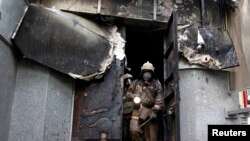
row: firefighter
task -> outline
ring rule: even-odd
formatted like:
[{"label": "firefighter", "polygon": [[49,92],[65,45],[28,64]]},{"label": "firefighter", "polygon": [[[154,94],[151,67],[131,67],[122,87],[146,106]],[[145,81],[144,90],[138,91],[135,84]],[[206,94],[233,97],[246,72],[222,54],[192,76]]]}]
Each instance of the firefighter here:
[{"label": "firefighter", "polygon": [[[122,129],[123,137],[123,141],[130,141],[129,126],[131,118],[131,116],[133,108],[133,103],[125,98],[127,97],[125,96],[124,95],[123,106],[123,131]],[[124,93],[125,95],[132,82],[133,77],[132,75],[127,73],[123,76],[124,88]]]},{"label": "firefighter", "polygon": [[127,99],[133,100],[134,102],[131,120],[130,123],[130,131],[132,136],[132,140],[135,141],[157,141],[158,132],[158,128],[157,113],[162,109],[163,105],[163,92],[161,83],[154,76],[154,66],[149,62],[145,62],[141,68],[141,73],[139,79],[136,79],[130,86],[126,95]]}]

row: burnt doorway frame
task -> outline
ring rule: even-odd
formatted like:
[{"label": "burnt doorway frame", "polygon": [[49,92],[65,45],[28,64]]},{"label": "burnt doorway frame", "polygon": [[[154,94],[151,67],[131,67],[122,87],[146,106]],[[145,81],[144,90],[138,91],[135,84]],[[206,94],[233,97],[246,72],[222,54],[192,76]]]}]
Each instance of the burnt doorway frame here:
[{"label": "burnt doorway frame", "polygon": [[[165,122],[163,123],[164,129],[163,136],[161,140],[168,141],[180,141],[180,138],[179,103],[180,100],[178,82],[179,84],[178,67],[178,53],[177,30],[177,13],[173,12],[166,26],[162,29],[155,29],[164,33],[164,40],[163,45],[164,49],[163,54],[163,64],[164,68],[163,73],[163,80],[162,84],[164,89],[164,95],[165,105],[166,105],[162,116]],[[124,95],[120,86],[119,77],[123,74],[125,65],[123,61],[113,62],[113,66],[111,68],[107,73],[114,73],[115,77],[109,75],[115,82],[113,83],[115,87],[113,95],[120,94],[121,96],[115,98],[116,100],[119,99],[122,101],[122,97]],[[79,95],[78,100],[86,102],[86,100],[82,99],[86,96],[85,91],[89,91],[87,86],[81,90],[80,88]],[[75,117],[75,111],[74,113],[73,122],[78,128],[80,123],[78,118],[82,118],[82,115],[78,115],[78,117]],[[167,115],[167,111],[172,108],[174,106],[174,114],[170,115]],[[81,130],[77,130],[76,132],[73,132],[73,137],[79,136]],[[101,110],[97,110],[98,114],[102,114],[102,112],[106,113],[106,108]],[[74,110],[80,111],[84,112],[84,108],[78,109],[74,106]],[[107,78],[108,74],[105,73],[104,80],[110,78]],[[113,134],[111,139],[117,139],[118,135],[116,138]],[[80,135],[81,137],[78,139],[85,139],[85,137]],[[75,102],[77,99],[77,95],[75,95]],[[101,83],[102,80],[97,82],[97,83]],[[122,109],[120,109],[120,113],[122,113]],[[121,140],[122,137],[119,135]],[[81,103],[79,106],[81,107]],[[93,84],[86,84],[91,85]],[[89,93],[86,94],[89,95]],[[125,26],[127,25],[122,25]],[[97,84],[100,85],[102,84]],[[103,86],[98,86],[101,87]],[[77,88],[76,91],[77,93]],[[87,113],[82,113],[85,114]],[[125,34],[126,37],[126,33]]]},{"label": "burnt doorway frame", "polygon": [[[173,12],[168,22],[166,32],[165,30],[164,47],[164,81],[163,88],[164,86],[164,91],[165,109],[164,118],[167,123],[163,124],[165,129],[169,129],[168,135],[164,133],[164,141],[180,141],[180,115],[179,104],[180,100],[179,85],[178,65],[179,59],[178,47],[177,32],[177,13]],[[167,114],[170,109],[173,113],[174,114],[170,115]],[[170,123],[175,123],[173,124],[168,124]]]}]

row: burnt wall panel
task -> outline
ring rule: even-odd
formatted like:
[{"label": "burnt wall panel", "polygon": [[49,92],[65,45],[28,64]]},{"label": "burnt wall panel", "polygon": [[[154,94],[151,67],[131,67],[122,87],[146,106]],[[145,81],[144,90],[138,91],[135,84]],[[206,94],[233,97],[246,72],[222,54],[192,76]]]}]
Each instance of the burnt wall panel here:
[{"label": "burnt wall panel", "polygon": [[[179,51],[184,59],[183,58],[181,62],[182,68],[185,64],[185,67],[199,67],[204,66],[211,69],[223,69],[233,67],[235,67],[239,65],[233,44],[231,39],[229,35],[225,29],[225,14],[226,0],[218,0],[214,1],[210,0],[176,0],[177,10],[179,14],[178,21],[179,26],[178,33]],[[196,66],[193,64],[198,64],[201,66]]]},{"label": "burnt wall panel", "polygon": [[164,136],[165,140],[175,141],[175,140],[179,141],[180,139],[180,134],[179,130],[180,128],[179,113],[180,115],[179,106],[180,101],[179,92],[179,87],[178,62],[179,60],[178,56],[178,52],[177,31],[177,14],[173,13],[170,18],[168,25],[168,27],[165,33],[164,40],[164,85],[163,83],[164,89],[164,95],[165,107],[164,114],[166,115],[165,118],[164,123],[166,135],[165,133]]},{"label": "burnt wall panel", "polygon": [[64,12],[54,9],[50,9],[37,5],[30,5],[20,26],[14,38],[14,42],[21,51],[25,57],[67,74],[72,75],[70,76],[85,79],[91,79],[95,76],[104,72],[112,59],[112,55],[113,45],[110,40],[111,36],[109,29],[113,29],[114,27],[98,24],[84,18],[81,18],[75,15]]},{"label": "burnt wall panel", "polygon": [[212,27],[218,29],[225,29],[225,12],[226,4],[226,0],[204,0],[205,2],[205,6],[204,11],[205,9],[204,25],[207,26]]},{"label": "burnt wall panel", "polygon": [[170,17],[172,12],[175,11],[176,8],[175,8],[173,0],[157,0],[157,1],[156,5],[157,3],[156,15],[156,19],[159,21],[163,21],[168,22],[169,18]]},{"label": "burnt wall panel", "polygon": [[[65,1],[57,0],[41,0],[43,1],[32,0],[32,3],[35,3],[44,5],[48,7],[55,7],[59,9],[71,11],[76,12],[107,15],[111,16],[115,16],[131,18],[146,19],[152,20],[153,18],[153,0],[83,0],[79,1],[71,0],[63,0]],[[98,7],[98,2],[99,4],[100,7]]]},{"label": "burnt wall panel", "polygon": [[226,5],[225,4],[225,0],[215,0],[217,1],[211,0],[175,0],[175,5],[177,9],[179,17],[178,20],[178,24],[191,24],[197,26],[211,27],[213,28],[220,29],[224,29],[225,27],[225,9]]},{"label": "burnt wall panel", "polygon": [[184,25],[187,24],[192,24],[197,25],[199,26],[201,21],[200,10],[200,0],[174,0],[176,1],[175,4],[176,7],[178,12],[178,24]]},{"label": "burnt wall panel", "polygon": [[68,76],[52,70],[29,60],[23,59],[18,65],[18,69],[16,81],[16,85],[15,92],[12,109],[11,117],[11,121],[9,135],[9,140],[11,141],[15,140],[26,141],[36,140],[37,141],[47,141],[62,140],[69,141],[71,137],[71,125],[72,121],[71,117],[72,113],[73,91],[73,79],[69,78]]},{"label": "burnt wall panel", "polygon": [[120,78],[119,78],[123,73],[123,61],[117,60],[112,63],[111,69],[107,72],[102,80],[95,81],[90,83],[79,81],[76,82],[76,91],[74,111],[73,140],[81,140],[96,139],[100,139],[101,133],[107,133],[109,139],[121,139],[121,124],[122,116],[121,118],[122,110],[122,92]]},{"label": "burnt wall panel", "polygon": [[10,122],[11,116],[11,112],[13,100],[15,88],[15,84],[17,67],[15,54],[14,54],[12,49],[3,42],[0,39],[0,140],[3,141],[9,140],[8,139],[8,135]]},{"label": "burnt wall panel", "polygon": [[82,12],[91,13],[96,13],[97,11],[97,4],[98,0],[62,0],[64,1],[60,0],[42,0],[44,1],[39,1],[39,3],[46,6],[47,7],[54,7],[60,9],[72,11]]},{"label": "burnt wall panel", "polygon": [[103,0],[102,2],[102,6],[101,13],[104,15],[110,15],[123,17],[139,19],[147,19],[152,20],[153,18],[153,0],[114,0]]},{"label": "burnt wall panel", "polygon": [[[235,50],[231,39],[227,31],[214,29],[215,28],[202,28],[190,27],[185,29],[179,30],[179,35],[178,39],[179,45],[179,50],[184,57],[188,60],[190,64],[200,64],[211,69],[215,70],[228,68],[238,66],[239,64]],[[202,43],[200,39],[200,38],[202,38]]]},{"label": "burnt wall panel", "polygon": [[83,0],[79,1],[71,0],[63,0],[65,1],[59,0],[31,0],[32,3],[41,4],[47,7],[54,7],[63,10],[78,13],[94,15],[101,14],[96,17],[98,17],[101,15],[108,16],[109,19],[111,15],[114,18],[138,19],[142,19],[148,21],[152,21],[154,20],[163,22],[167,22],[172,12],[175,8],[173,0]]}]

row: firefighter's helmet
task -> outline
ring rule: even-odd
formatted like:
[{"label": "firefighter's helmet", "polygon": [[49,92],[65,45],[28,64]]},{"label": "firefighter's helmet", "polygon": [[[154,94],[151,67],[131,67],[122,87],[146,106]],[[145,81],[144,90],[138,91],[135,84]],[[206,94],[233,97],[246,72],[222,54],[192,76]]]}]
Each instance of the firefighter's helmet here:
[{"label": "firefighter's helmet", "polygon": [[127,73],[122,77],[125,79],[132,79],[133,77],[131,74]]},{"label": "firefighter's helmet", "polygon": [[150,71],[154,72],[154,68],[155,69],[153,65],[153,64],[148,61],[146,63],[145,62],[141,68],[141,71],[146,70],[152,70]]}]

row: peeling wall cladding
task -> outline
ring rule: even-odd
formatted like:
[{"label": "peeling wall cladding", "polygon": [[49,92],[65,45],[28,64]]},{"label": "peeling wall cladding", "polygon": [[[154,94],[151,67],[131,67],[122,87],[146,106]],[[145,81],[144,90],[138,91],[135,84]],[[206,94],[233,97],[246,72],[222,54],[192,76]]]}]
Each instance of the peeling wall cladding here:
[{"label": "peeling wall cladding", "polygon": [[4,37],[8,42],[11,42],[11,37],[14,32],[14,31],[18,25],[24,14],[25,9],[27,6],[24,0],[1,0],[0,3],[0,35]]},{"label": "peeling wall cladding", "polygon": [[9,141],[13,141],[17,140],[24,141],[50,141],[61,140],[70,141],[71,137],[71,131],[72,121],[71,117],[72,113],[72,108],[74,84],[74,80],[69,77],[31,61],[23,59],[18,65],[18,68],[14,98],[12,109],[11,117],[11,121],[9,135]]},{"label": "peeling wall cladding", "polygon": [[[234,47],[231,39],[227,31],[216,30],[209,28],[201,28],[200,31],[201,36],[203,37],[207,47],[209,48],[206,48],[205,46],[206,53],[210,55],[210,56],[219,60],[222,66],[220,67],[225,68],[232,67],[240,65],[239,64]],[[211,36],[212,34],[212,38]]]},{"label": "peeling wall cladding", "polygon": [[[179,86],[180,84],[180,99],[181,97],[180,106],[180,125],[181,140],[186,141],[207,141],[207,124],[231,124],[234,122],[226,119],[226,111],[234,110],[238,108],[238,95],[236,94],[229,95],[229,73],[222,71],[217,71],[198,69],[179,70],[180,81]],[[187,83],[191,81],[193,83]]]},{"label": "peeling wall cladding", "polygon": [[54,9],[49,9],[41,6],[35,5],[30,5],[20,26],[14,38],[14,42],[21,51],[25,57],[67,74],[70,73],[82,76],[87,76],[92,75],[98,73],[103,73],[106,69],[108,63],[112,56],[112,51],[113,47],[109,40],[111,33],[106,25],[102,26],[89,20],[79,17],[75,15],[64,12]]},{"label": "peeling wall cladding", "polygon": [[14,54],[12,49],[0,40],[0,140],[2,141],[6,141],[8,140],[9,128],[11,116],[11,112],[14,94],[15,88],[16,75],[17,69],[16,58]]},{"label": "peeling wall cladding", "polygon": [[[212,0],[206,1],[204,0],[204,15],[202,12],[201,0],[187,0],[189,1],[178,0],[176,3],[178,14],[178,20],[179,28],[178,34],[179,50],[182,54],[182,57],[188,60],[188,64],[198,64],[206,67],[215,70],[238,66],[239,64],[233,44],[231,39],[229,35],[225,29],[225,10],[226,4],[225,0],[221,0],[213,1]],[[202,49],[199,48],[198,39],[198,29],[205,43],[202,45]]]},{"label": "peeling wall cladding", "polygon": [[[220,69],[238,66],[239,64],[234,47],[232,41],[227,32],[228,31],[219,30],[211,28],[202,28],[191,27],[181,30],[179,30],[179,49],[180,51],[185,53],[185,49],[188,48],[195,52],[191,55],[190,54],[190,58],[186,58],[192,63],[191,58],[199,63],[196,64],[200,64],[209,68],[214,69]],[[205,44],[203,44],[201,49],[198,49],[197,37],[198,35],[198,29],[203,39]],[[207,55],[212,58],[207,60],[202,60],[202,56],[204,56]],[[217,61],[219,64],[214,63],[213,61]],[[198,62],[199,58],[202,61]]]},{"label": "peeling wall cladding", "polygon": [[107,133],[109,139],[121,139],[122,131],[121,132],[122,112],[122,106],[123,102],[122,100],[123,94],[123,90],[121,87],[120,76],[124,75],[123,74],[123,61],[118,60],[114,60],[111,67],[102,80],[95,80],[94,82],[88,83],[81,81],[76,81],[76,91],[74,111],[73,135],[72,138],[74,141],[83,140],[96,139],[100,139],[101,133]]}]

